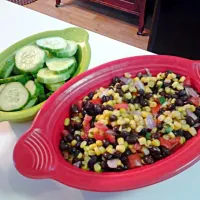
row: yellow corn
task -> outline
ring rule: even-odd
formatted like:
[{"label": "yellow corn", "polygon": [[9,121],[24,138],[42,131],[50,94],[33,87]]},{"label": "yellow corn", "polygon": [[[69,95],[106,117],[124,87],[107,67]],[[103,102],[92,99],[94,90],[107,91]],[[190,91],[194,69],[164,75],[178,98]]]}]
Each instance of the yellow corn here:
[{"label": "yellow corn", "polygon": [[180,84],[178,82],[174,82],[172,85],[173,88],[175,88]]},{"label": "yellow corn", "polygon": [[134,120],[131,120],[130,122],[130,126],[133,130],[134,129],[136,128],[136,124]]},{"label": "yellow corn", "polygon": [[123,92],[126,92],[128,90],[129,86],[127,85],[122,85],[121,90],[122,88]]},{"label": "yellow corn", "polygon": [[144,128],[142,125],[140,125],[134,130],[138,133]]},{"label": "yellow corn", "polygon": [[149,112],[143,111],[141,113],[143,118],[146,118],[149,114]]},{"label": "yellow corn", "polygon": [[185,88],[181,85],[178,85],[177,88],[177,90],[183,90]]},{"label": "yellow corn", "polygon": [[72,140],[71,145],[74,146],[78,143],[77,142],[76,140]]},{"label": "yellow corn", "polygon": [[98,156],[102,153],[100,152],[98,147],[95,147],[94,150],[97,156]]},{"label": "yellow corn", "polygon": [[180,144],[184,144],[186,141],[185,137],[181,136],[180,139]]},{"label": "yellow corn", "polygon": [[89,150],[88,153],[90,156],[94,156],[96,154],[95,151],[91,150]]},{"label": "yellow corn", "polygon": [[170,139],[169,135],[165,134],[164,136],[163,134],[163,138],[166,140],[169,140]]},{"label": "yellow corn", "polygon": [[124,138],[121,137],[117,139],[118,144],[120,145],[124,144]]},{"label": "yellow corn", "polygon": [[174,118],[175,118],[181,114],[179,111],[172,111],[171,113],[171,117]]},{"label": "yellow corn", "polygon": [[152,108],[157,106],[157,103],[155,102],[150,102],[150,107]]},{"label": "yellow corn", "polygon": [[125,93],[124,97],[125,95],[125,98],[130,99],[132,98],[132,96],[130,92],[126,93]]},{"label": "yellow corn", "polygon": [[77,157],[77,158],[81,159],[83,156],[84,155],[80,152]]},{"label": "yellow corn", "polygon": [[125,148],[128,148],[128,144],[125,140],[124,144]]},{"label": "yellow corn", "polygon": [[151,142],[152,146],[160,146],[160,141],[157,139],[155,139]]},{"label": "yellow corn", "polygon": [[100,140],[97,140],[96,143],[97,146],[102,146],[103,144],[104,143]]},{"label": "yellow corn", "polygon": [[81,131],[76,130],[74,134],[75,135],[81,135]]},{"label": "yellow corn", "polygon": [[102,146],[98,148],[100,149],[99,150],[101,154],[105,153],[106,149]]},{"label": "yellow corn", "polygon": [[146,143],[147,142],[145,137],[142,137],[138,139],[140,145],[145,145]]},{"label": "yellow corn", "polygon": [[172,122],[172,118],[170,117],[166,117],[164,120],[164,122],[168,124]]},{"label": "yellow corn", "polygon": [[194,127],[190,127],[188,130],[191,135],[194,136],[198,133],[197,132],[195,128]]},{"label": "yellow corn", "polygon": [[171,132],[168,134],[171,139],[175,138],[175,136],[173,132]]},{"label": "yellow corn", "polygon": [[110,153],[111,154],[115,153],[116,150],[109,146],[106,148],[106,151]]},{"label": "yellow corn", "polygon": [[184,82],[185,78],[186,79],[183,75],[179,80],[179,82]]},{"label": "yellow corn", "polygon": [[188,124],[184,124],[183,126],[182,124],[182,128],[184,131],[188,131],[190,127]]},{"label": "yellow corn", "polygon": [[176,120],[174,123],[174,129],[177,130],[181,129],[182,126],[181,123],[177,122]]},{"label": "yellow corn", "polygon": [[107,95],[112,95],[114,92],[111,88],[107,93]]},{"label": "yellow corn", "polygon": [[97,172],[101,172],[101,168],[100,164],[96,163],[94,166],[94,171]]},{"label": "yellow corn", "polygon": [[94,100],[98,98],[98,94],[95,94],[92,99]]},{"label": "yellow corn", "polygon": [[144,109],[148,112],[152,111],[150,110],[152,109],[148,106],[144,107]]},{"label": "yellow corn", "polygon": [[126,146],[121,144],[116,146],[116,150],[122,153],[124,153],[126,149],[125,147]]},{"label": "yellow corn", "polygon": [[94,143],[94,144],[89,145],[89,149],[92,150],[96,147],[97,147],[97,144]]}]

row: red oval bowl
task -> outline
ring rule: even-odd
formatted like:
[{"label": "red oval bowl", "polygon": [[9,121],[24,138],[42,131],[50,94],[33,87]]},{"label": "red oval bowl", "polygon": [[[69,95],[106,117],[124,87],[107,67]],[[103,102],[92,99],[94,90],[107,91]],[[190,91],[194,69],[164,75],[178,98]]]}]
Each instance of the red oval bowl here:
[{"label": "red oval bowl", "polygon": [[20,173],[25,176],[36,179],[47,178],[53,179],[69,186],[85,190],[104,192],[107,191],[121,191],[139,188],[160,182],[177,174],[189,167],[199,160],[200,150],[200,134],[188,141],[185,145],[170,156],[151,165],[143,166],[143,167],[122,172],[102,173],[98,173],[86,171],[77,168],[66,162],[62,156],[59,147],[60,134],[64,127],[63,124],[65,118],[69,116],[70,105],[80,99],[85,95],[101,86],[108,86],[111,80],[115,76],[122,76],[125,72],[129,72],[134,76],[139,72],[145,72],[144,68],[148,68],[153,75],[166,70],[173,70],[174,72],[191,78],[192,85],[200,92],[200,72],[199,68],[200,64],[197,62],[181,58],[169,56],[140,56],[126,58],[110,62],[88,71],[76,77],[69,81],[52,95],[47,101],[36,117],[30,129],[20,138],[15,147],[13,155],[15,166]]}]

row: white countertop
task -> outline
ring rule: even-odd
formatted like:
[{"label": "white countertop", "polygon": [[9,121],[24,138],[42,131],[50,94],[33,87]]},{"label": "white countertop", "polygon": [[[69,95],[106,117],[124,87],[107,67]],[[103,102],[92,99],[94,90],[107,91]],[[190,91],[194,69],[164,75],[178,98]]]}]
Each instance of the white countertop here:
[{"label": "white countertop", "polygon": [[[56,200],[91,200],[95,199],[100,200],[138,200],[155,200],[159,199],[166,200],[186,200],[191,199],[193,200],[200,199],[198,191],[200,183],[200,162],[199,162],[187,170],[176,176],[163,182],[144,188],[126,192],[114,193],[96,193],[78,190],[66,186],[51,180],[32,180],[22,176],[18,173],[13,165],[12,156],[12,151],[17,140],[29,127],[31,123],[15,124],[14,123],[2,122],[0,125],[0,200]],[[0,0],[0,52],[19,40],[36,33],[49,30],[63,29],[73,26],[70,24],[30,10],[2,0]],[[108,38],[89,31],[92,56],[90,67],[91,68],[108,61],[130,56],[143,55],[147,55],[152,53],[125,44]]]}]

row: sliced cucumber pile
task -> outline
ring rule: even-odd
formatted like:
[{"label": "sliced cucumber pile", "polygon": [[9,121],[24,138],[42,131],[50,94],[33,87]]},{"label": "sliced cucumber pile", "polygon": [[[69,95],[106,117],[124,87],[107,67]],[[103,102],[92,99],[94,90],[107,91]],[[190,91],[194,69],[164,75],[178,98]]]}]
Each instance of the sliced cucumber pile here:
[{"label": "sliced cucumber pile", "polygon": [[5,111],[15,111],[27,109],[32,107],[35,105],[44,101],[68,80],[74,75],[77,70],[77,61],[75,55],[78,49],[78,45],[73,41],[66,40],[60,37],[49,37],[47,38],[42,38],[38,40],[33,44],[25,46],[20,49],[6,61],[0,66],[0,110]]}]

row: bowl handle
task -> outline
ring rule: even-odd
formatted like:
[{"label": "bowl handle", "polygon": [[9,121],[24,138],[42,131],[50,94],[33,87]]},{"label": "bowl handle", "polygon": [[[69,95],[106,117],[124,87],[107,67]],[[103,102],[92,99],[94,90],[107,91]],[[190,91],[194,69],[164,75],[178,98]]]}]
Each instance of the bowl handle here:
[{"label": "bowl handle", "polygon": [[195,79],[199,80],[200,82],[200,60],[194,60],[192,61],[191,62],[192,66],[192,70],[194,78]]},{"label": "bowl handle", "polygon": [[51,143],[47,141],[49,140],[48,139],[43,133],[42,135],[42,130],[38,128],[31,128],[27,133],[22,136],[16,145],[13,153],[13,157],[14,163],[16,168],[21,174],[30,178],[48,178],[52,175],[55,168],[56,162],[54,151]]}]

